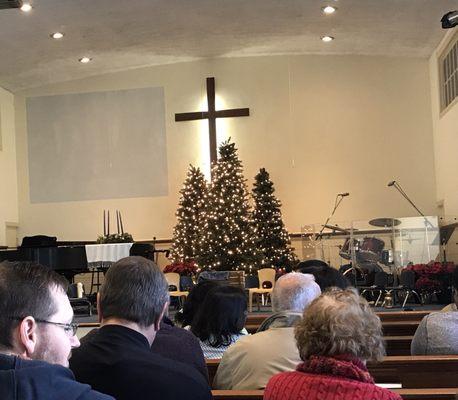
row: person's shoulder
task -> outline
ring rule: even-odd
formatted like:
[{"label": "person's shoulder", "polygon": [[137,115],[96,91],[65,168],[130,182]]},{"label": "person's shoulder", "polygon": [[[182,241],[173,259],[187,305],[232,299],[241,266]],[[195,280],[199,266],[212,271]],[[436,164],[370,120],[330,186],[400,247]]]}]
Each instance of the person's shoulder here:
[{"label": "person's shoulder", "polygon": [[458,324],[458,312],[456,311],[449,311],[447,312],[441,311],[437,312],[433,312],[427,315],[422,319],[421,323],[424,324],[430,325],[431,324],[447,324],[455,322]]},{"label": "person's shoulder", "polygon": [[[161,388],[167,387],[168,392],[172,394],[179,395],[183,394],[183,391],[195,394],[200,393],[205,398],[210,398],[210,390],[207,379],[195,368],[187,364],[167,358],[161,355],[151,352],[148,357],[141,360],[127,360],[117,363],[115,367],[120,378],[126,376],[126,371],[129,371],[130,380],[136,385],[140,387]],[[176,382],[181,382],[177,386]]]},{"label": "person's shoulder", "polygon": [[303,373],[295,370],[293,371],[287,371],[276,374],[271,377],[268,384],[269,384],[284,380],[289,381],[291,378],[299,376],[303,376],[307,375]]},{"label": "person's shoulder", "polygon": [[74,378],[73,374],[68,368],[55,364],[50,364],[42,361],[26,360],[22,360],[15,374],[16,385],[21,388],[21,392],[24,394],[24,398],[51,399],[58,399],[65,398],[69,400],[111,400],[111,397],[95,391],[88,385],[77,382]]},{"label": "person's shoulder", "polygon": [[161,328],[158,332],[156,336],[156,339],[162,335],[162,334],[171,335],[178,337],[183,340],[190,341],[198,343],[198,340],[194,334],[188,329],[183,328],[171,325],[166,325],[166,329],[162,330],[162,326]]},{"label": "person's shoulder", "polygon": [[286,327],[288,328],[273,328],[260,332],[250,335],[246,335],[241,337],[233,344],[229,347],[226,353],[232,354],[240,352],[247,352],[255,348],[267,346],[270,342],[274,342],[278,340],[282,340],[286,338],[290,337],[294,339],[294,328]]},{"label": "person's shoulder", "polygon": [[449,304],[443,308],[442,307],[441,312],[447,312],[454,311],[458,311],[457,305],[455,303],[451,303]]},{"label": "person's shoulder", "polygon": [[297,383],[306,375],[297,371],[285,371],[272,376],[267,383],[266,388],[266,392],[271,392],[275,387],[280,387],[286,384],[290,384],[293,381]]},{"label": "person's shoulder", "polygon": [[174,360],[153,352],[149,352],[141,359],[136,358],[121,360],[116,366],[125,372],[126,366],[144,376],[157,382],[165,380],[174,380],[178,381],[183,380],[192,381],[198,384],[207,386],[207,383],[203,376],[194,367],[179,361]]},{"label": "person's shoulder", "polygon": [[243,335],[236,341],[228,347],[222,356],[222,360],[226,361],[236,356],[240,357],[239,356],[248,352],[252,345],[255,341],[257,340],[253,337],[257,335]]}]

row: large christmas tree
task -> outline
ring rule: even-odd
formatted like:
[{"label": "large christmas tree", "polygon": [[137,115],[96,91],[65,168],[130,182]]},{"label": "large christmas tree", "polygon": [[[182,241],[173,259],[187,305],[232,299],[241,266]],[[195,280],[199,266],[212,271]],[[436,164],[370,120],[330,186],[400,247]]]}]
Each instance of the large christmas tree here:
[{"label": "large christmas tree", "polygon": [[281,203],[274,194],[274,187],[267,171],[263,167],[256,176],[253,191],[253,196],[255,204],[253,214],[253,223],[255,227],[256,241],[256,245],[262,252],[266,261],[269,266],[290,268],[296,258],[291,249],[289,235],[282,220],[281,207]]},{"label": "large christmas tree", "polygon": [[177,223],[173,231],[173,240],[171,252],[172,258],[174,262],[188,262],[196,259],[197,245],[200,237],[199,232],[199,223],[203,207],[207,194],[207,184],[204,176],[200,169],[190,165],[187,176],[182,189],[180,191],[181,196],[178,209],[176,213]]},{"label": "large christmas tree", "polygon": [[262,256],[255,246],[255,240],[248,199],[249,195],[243,173],[242,164],[238,157],[235,144],[228,141],[222,144],[219,149],[220,157],[217,162],[212,168],[212,179],[207,199],[201,227],[202,231],[198,261],[199,265],[202,269],[219,270],[243,270],[249,274],[255,271],[263,264]]}]

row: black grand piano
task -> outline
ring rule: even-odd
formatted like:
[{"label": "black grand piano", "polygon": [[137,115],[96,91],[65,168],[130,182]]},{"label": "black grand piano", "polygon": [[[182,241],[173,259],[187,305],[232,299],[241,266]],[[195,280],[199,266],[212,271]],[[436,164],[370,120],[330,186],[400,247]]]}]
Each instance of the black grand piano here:
[{"label": "black grand piano", "polygon": [[76,274],[88,272],[88,266],[85,248],[84,246],[58,246],[56,237],[37,235],[38,236],[24,237],[21,246],[16,249],[12,249],[0,250],[0,262],[5,261],[32,261],[46,266],[65,276],[71,283]]}]

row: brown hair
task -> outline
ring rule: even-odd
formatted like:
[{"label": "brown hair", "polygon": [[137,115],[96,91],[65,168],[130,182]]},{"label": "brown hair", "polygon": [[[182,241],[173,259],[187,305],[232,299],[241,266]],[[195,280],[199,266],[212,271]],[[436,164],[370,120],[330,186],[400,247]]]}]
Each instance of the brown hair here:
[{"label": "brown hair", "polygon": [[41,265],[30,262],[4,262],[0,264],[0,346],[7,348],[13,347],[12,338],[12,331],[19,324],[21,319],[31,316],[37,319],[47,320],[58,311],[58,306],[54,301],[51,293],[51,289],[56,288],[61,290],[66,294],[68,283],[66,279],[49,268]]},{"label": "brown hair", "polygon": [[148,327],[158,320],[165,304],[169,297],[168,292],[168,286],[164,275],[155,263],[143,257],[137,256],[132,256],[121,259],[110,267],[105,277],[105,280],[99,292],[101,313],[102,318],[107,318],[114,317],[137,323],[143,327]]},{"label": "brown hair", "polygon": [[354,290],[350,289],[343,290],[335,288],[322,294],[321,296],[314,300],[305,312],[302,321],[296,326],[295,336],[300,355],[304,361],[313,355],[320,355],[329,356],[347,354],[357,357],[363,360],[380,361],[385,354],[382,332],[382,328],[380,320],[370,308],[369,304]]}]

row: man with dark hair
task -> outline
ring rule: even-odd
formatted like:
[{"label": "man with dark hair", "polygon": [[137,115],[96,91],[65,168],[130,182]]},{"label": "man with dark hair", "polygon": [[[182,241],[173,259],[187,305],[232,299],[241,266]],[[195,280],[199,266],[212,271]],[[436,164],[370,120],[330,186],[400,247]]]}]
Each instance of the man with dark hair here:
[{"label": "man with dark hair", "polygon": [[[454,355],[458,354],[458,311],[454,310],[451,306],[449,311],[435,312],[428,315],[423,318],[418,327],[411,343],[411,355]],[[454,300],[456,305],[458,305],[458,267],[455,267],[452,277],[452,283],[454,294]]]},{"label": "man with dark hair", "polygon": [[117,400],[168,399],[211,399],[211,392],[204,376],[188,365],[168,359],[150,350],[164,314],[168,306],[168,286],[163,274],[153,262],[142,257],[126,257],[115,263],[108,271],[97,299],[98,314],[101,328],[85,340],[80,348],[75,351],[70,361],[70,367],[79,381],[90,383],[94,388],[113,395]]},{"label": "man with dark hair", "polygon": [[73,312],[66,294],[67,284],[65,279],[53,271],[41,265],[21,262],[14,263],[2,262],[0,266],[0,399],[29,399],[108,400],[110,397],[94,391],[87,385],[76,382],[72,373],[67,367],[71,349],[79,346],[79,341],[75,335],[77,326],[72,323]]}]

